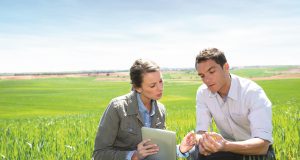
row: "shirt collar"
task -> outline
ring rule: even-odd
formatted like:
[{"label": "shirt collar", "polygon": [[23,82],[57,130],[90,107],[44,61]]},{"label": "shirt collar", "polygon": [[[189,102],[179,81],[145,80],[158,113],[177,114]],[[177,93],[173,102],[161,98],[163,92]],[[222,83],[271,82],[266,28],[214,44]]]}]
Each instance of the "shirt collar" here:
[{"label": "shirt collar", "polygon": [[152,108],[151,106],[151,112],[149,113],[147,109],[143,103],[140,96],[140,93],[137,93],[137,98],[139,111],[142,113],[146,113],[145,112],[149,114],[151,115],[149,116],[153,116],[155,113],[155,107],[154,102],[155,101],[151,100],[151,104]]},{"label": "shirt collar", "polygon": [[232,74],[231,75],[231,83],[228,95],[228,97],[234,100],[237,100],[238,98],[237,99],[238,95],[238,80],[236,76]]}]

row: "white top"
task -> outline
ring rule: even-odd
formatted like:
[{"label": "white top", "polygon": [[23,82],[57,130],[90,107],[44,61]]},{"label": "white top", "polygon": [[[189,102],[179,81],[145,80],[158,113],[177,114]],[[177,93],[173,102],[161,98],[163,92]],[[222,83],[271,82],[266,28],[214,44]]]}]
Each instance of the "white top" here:
[{"label": "white top", "polygon": [[250,80],[236,76],[231,74],[231,83],[228,95],[224,100],[218,93],[213,93],[209,90],[205,84],[203,84],[198,88],[196,98],[196,110],[197,118],[196,131],[208,131],[211,124],[213,118],[222,136],[226,139],[234,141],[241,141],[256,137],[262,139],[267,140],[273,143],[272,136],[272,112],[271,108],[272,104],[261,87],[254,82]]}]

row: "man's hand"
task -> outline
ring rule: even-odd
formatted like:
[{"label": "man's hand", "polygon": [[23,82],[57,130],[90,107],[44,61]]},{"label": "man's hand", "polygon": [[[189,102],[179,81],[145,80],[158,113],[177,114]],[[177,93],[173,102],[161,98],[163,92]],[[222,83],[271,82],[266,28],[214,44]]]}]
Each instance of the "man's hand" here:
[{"label": "man's hand", "polygon": [[211,153],[220,152],[218,151],[223,151],[225,146],[226,141],[220,134],[213,132],[207,132],[202,135],[203,136],[203,140],[202,145],[203,149]]},{"label": "man's hand", "polygon": [[200,154],[207,156],[211,154],[212,153],[207,150],[203,148],[205,147],[201,144],[203,143],[199,143],[199,150]]},{"label": "man's hand", "polygon": [[211,152],[205,149],[204,144],[204,137],[202,136],[206,133],[202,132],[204,133],[198,134],[197,135],[198,146],[200,154],[207,156],[211,154]]},{"label": "man's hand", "polygon": [[138,144],[137,149],[137,150],[133,155],[131,159],[134,160],[140,160],[145,158],[150,155],[152,155],[158,153],[159,149],[159,148],[156,144],[152,144],[150,139],[146,139],[148,140],[144,140]]}]

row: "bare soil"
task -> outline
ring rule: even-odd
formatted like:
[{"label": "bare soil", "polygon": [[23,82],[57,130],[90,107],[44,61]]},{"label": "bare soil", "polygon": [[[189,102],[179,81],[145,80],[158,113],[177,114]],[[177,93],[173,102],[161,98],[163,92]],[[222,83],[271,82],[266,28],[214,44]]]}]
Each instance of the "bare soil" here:
[{"label": "bare soil", "polygon": [[37,79],[54,78],[62,78],[75,77],[73,78],[80,77],[97,77],[96,81],[97,80],[112,80],[116,81],[116,80],[120,81],[124,80],[128,80],[129,74],[128,72],[117,72],[115,73],[106,73],[88,74],[72,74],[54,75],[26,75],[8,76],[0,76],[0,80],[3,79],[19,80],[24,79]]},{"label": "bare soil", "polygon": [[260,77],[252,78],[250,79],[257,80],[265,80],[280,79],[291,79],[300,78],[300,68],[295,68],[288,70],[281,73],[280,74],[268,77]]},{"label": "bare soil", "polygon": [[300,73],[296,73],[294,74],[282,74],[268,77],[264,77],[250,78],[253,80],[265,80],[280,79],[293,79],[300,78]]},{"label": "bare soil", "polygon": [[[12,80],[27,79],[34,79],[53,78],[57,78],[76,77],[96,77],[96,80],[102,81],[100,80],[117,81],[129,81],[129,72],[114,72],[112,73],[107,73],[87,74],[74,74],[54,75],[28,75],[8,76],[0,76],[0,80],[8,79]],[[268,77],[264,77],[250,78],[253,80],[263,80],[282,79],[289,79],[300,78],[300,68],[294,68],[283,72],[278,75],[276,75]]]}]

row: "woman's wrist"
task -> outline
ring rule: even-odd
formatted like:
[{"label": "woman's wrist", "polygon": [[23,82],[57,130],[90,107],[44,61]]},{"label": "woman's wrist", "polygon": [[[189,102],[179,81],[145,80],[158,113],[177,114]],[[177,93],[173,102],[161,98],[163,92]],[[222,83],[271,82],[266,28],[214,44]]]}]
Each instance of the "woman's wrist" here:
[{"label": "woman's wrist", "polygon": [[181,147],[181,143],[179,146],[179,150],[181,154],[185,154],[187,152],[182,152]]},{"label": "woman's wrist", "polygon": [[131,159],[132,160],[139,160],[137,153],[137,151],[135,151],[132,156]]}]

